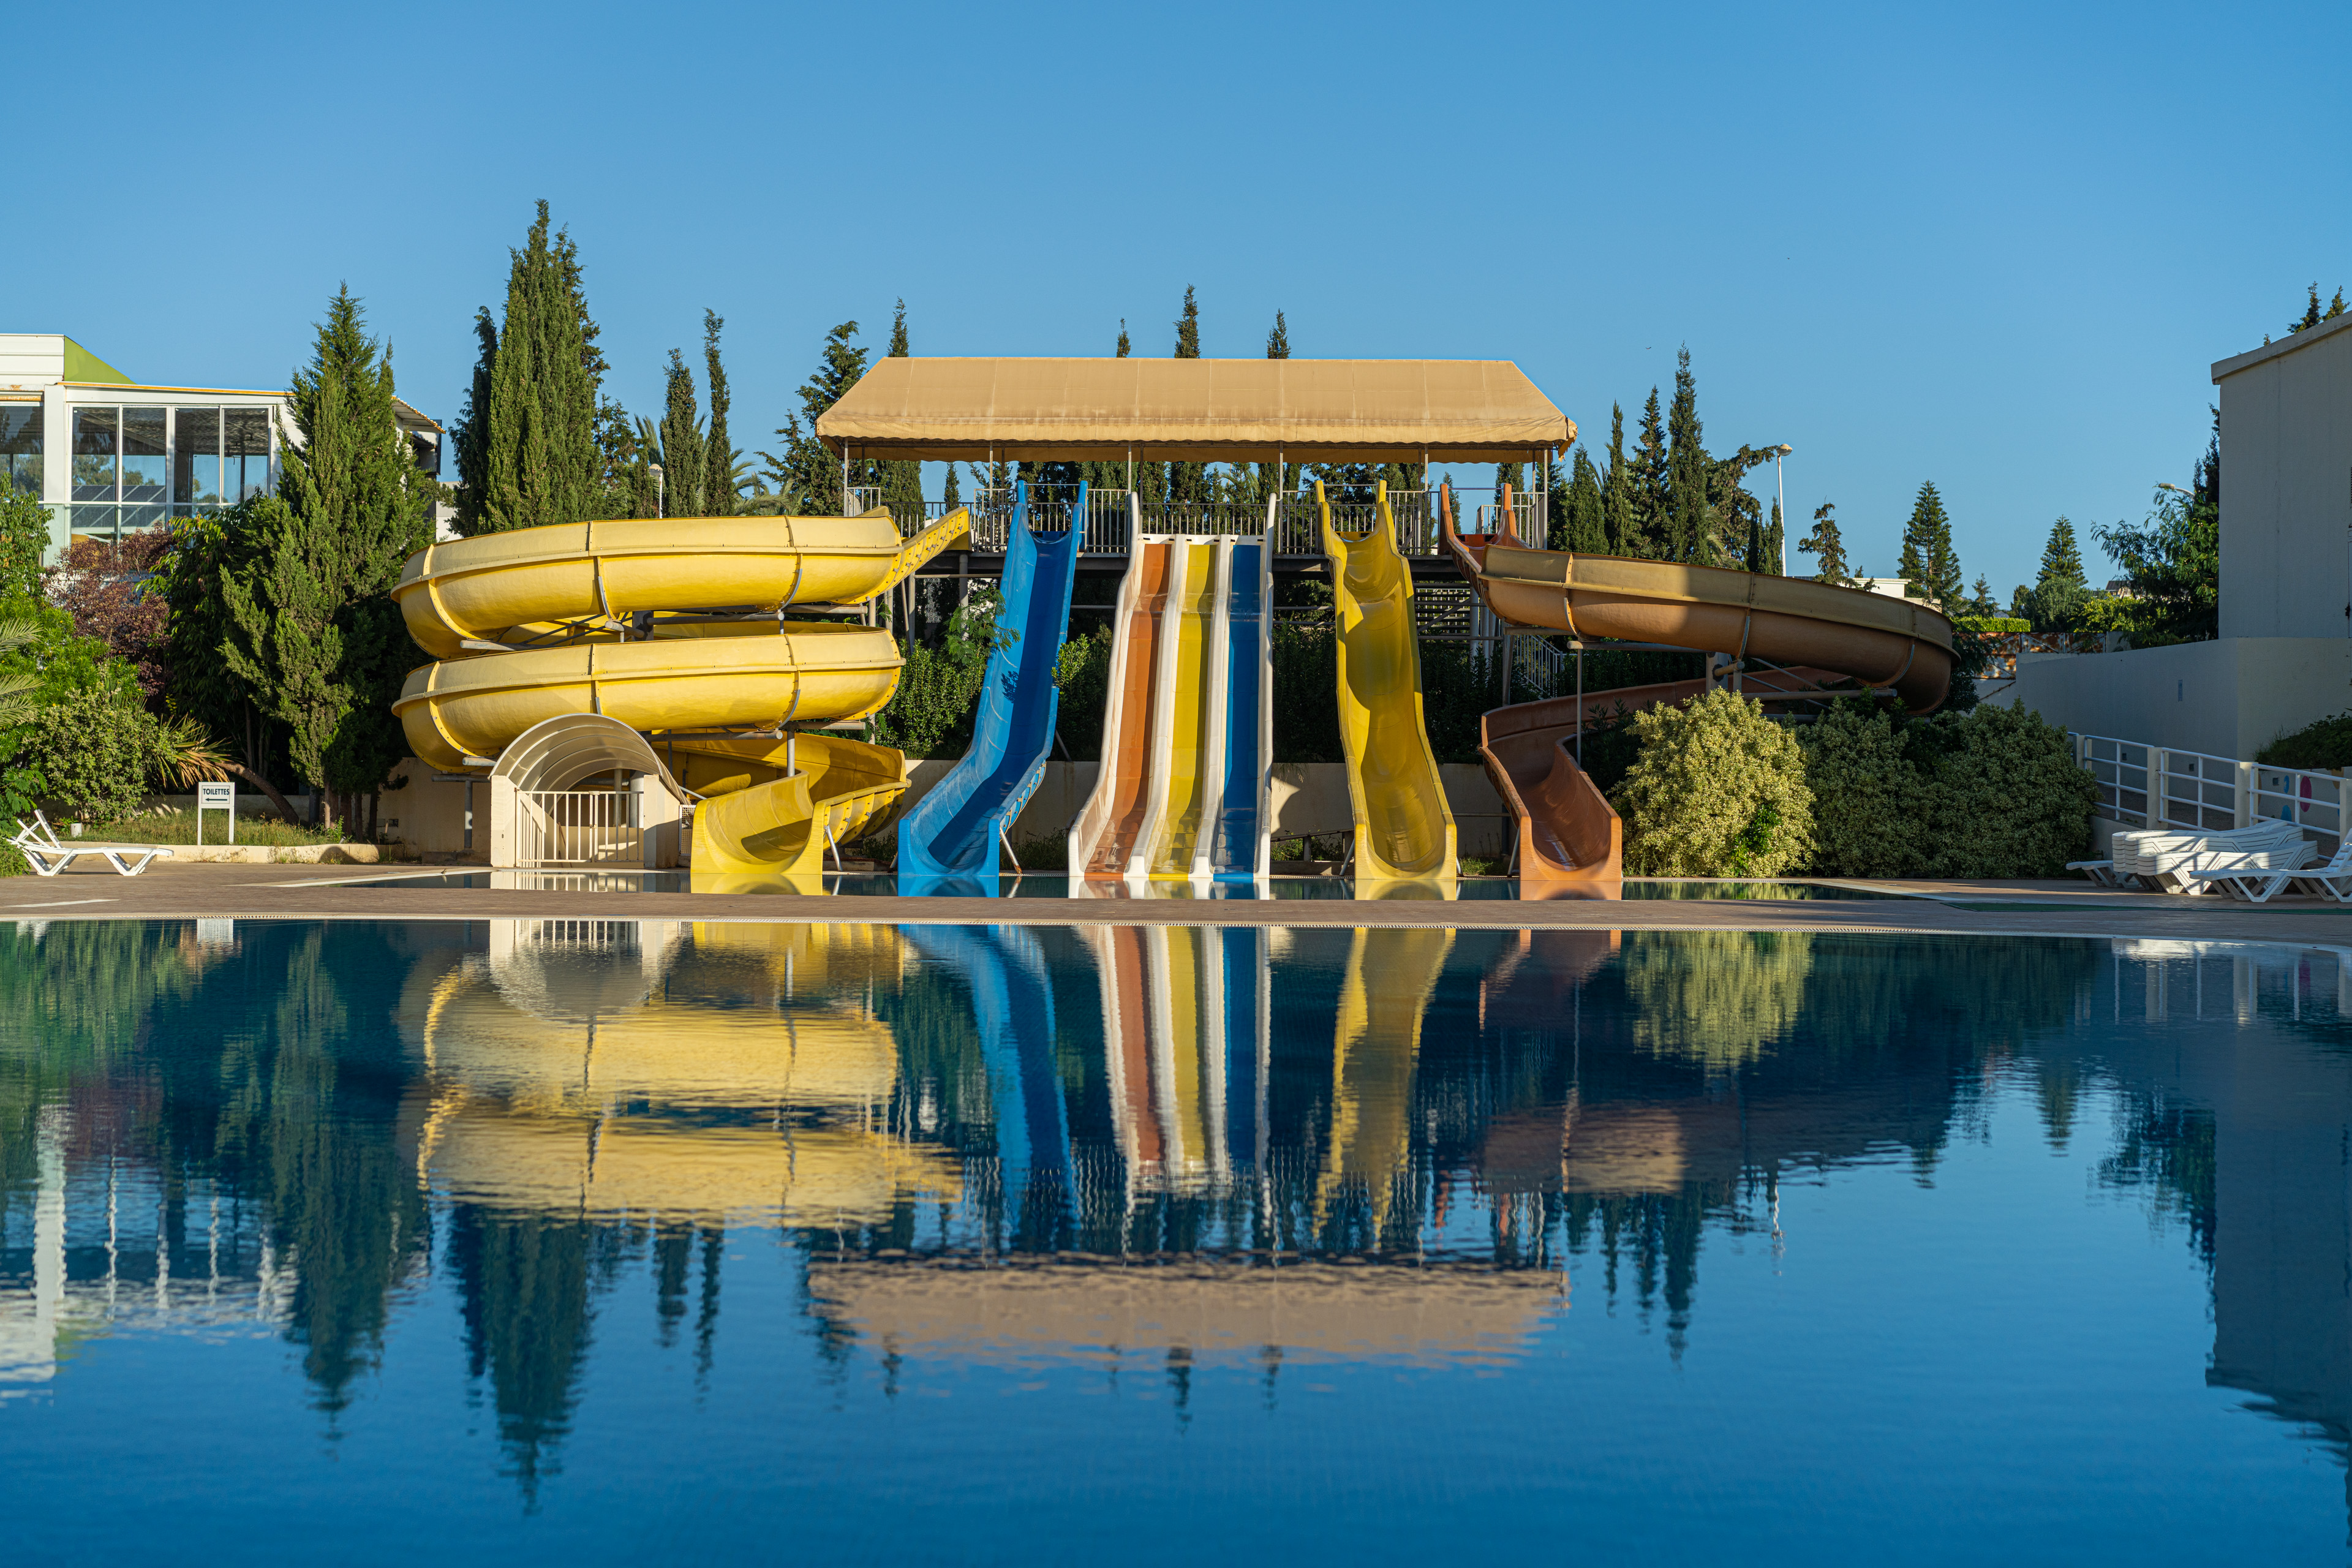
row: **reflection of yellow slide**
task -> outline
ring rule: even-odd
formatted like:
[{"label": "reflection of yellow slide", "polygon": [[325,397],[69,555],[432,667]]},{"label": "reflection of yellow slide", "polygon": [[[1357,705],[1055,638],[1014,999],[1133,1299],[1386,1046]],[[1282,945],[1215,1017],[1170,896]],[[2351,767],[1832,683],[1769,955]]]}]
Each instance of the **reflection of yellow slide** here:
[{"label": "reflection of yellow slide", "polygon": [[696,813],[694,865],[698,872],[803,871],[820,865],[826,834],[854,837],[903,793],[903,760],[897,752],[835,735],[784,735],[786,726],[866,718],[890,700],[901,660],[888,632],[861,626],[782,620],[785,606],[863,604],[889,590],[968,530],[961,510],[905,542],[887,511],[854,518],[661,519],[550,525],[434,545],[411,559],[394,593],[415,641],[441,661],[412,672],[394,708],[418,756],[445,771],[483,766],[535,723],[565,714],[599,713],[651,737],[685,788],[712,798]]},{"label": "reflection of yellow slide", "polygon": [[434,975],[420,970],[400,1008],[403,1032],[425,1062],[434,1089],[423,1150],[436,1184],[466,1201],[545,1210],[755,1219],[812,1225],[880,1222],[908,1197],[953,1198],[960,1192],[959,1170],[944,1152],[891,1137],[886,1112],[897,1086],[898,1053],[890,1030],[866,1011],[836,1000],[844,980],[896,978],[898,933],[888,928],[824,926],[756,929],[748,942],[731,931],[634,921],[635,965],[624,946],[546,937],[540,922],[492,921],[490,952]]},{"label": "reflection of yellow slide", "polygon": [[1331,563],[1339,626],[1338,703],[1355,826],[1354,875],[1359,882],[1435,881],[1450,889],[1457,874],[1455,826],[1425,734],[1410,565],[1398,552],[1384,482],[1377,491],[1378,524],[1369,533],[1354,537],[1335,530],[1320,480],[1316,487],[1325,549]]},{"label": "reflection of yellow slide", "polygon": [[1413,1086],[1423,1016],[1453,944],[1454,931],[1434,929],[1359,928],[1355,933],[1335,1025],[1334,1096],[1330,1127],[1330,1150],[1318,1185],[1318,1213],[1327,1210],[1333,1194],[1349,1184],[1361,1183],[1368,1191],[1375,1227],[1385,1218],[1394,1179],[1405,1167],[1410,1155]]}]

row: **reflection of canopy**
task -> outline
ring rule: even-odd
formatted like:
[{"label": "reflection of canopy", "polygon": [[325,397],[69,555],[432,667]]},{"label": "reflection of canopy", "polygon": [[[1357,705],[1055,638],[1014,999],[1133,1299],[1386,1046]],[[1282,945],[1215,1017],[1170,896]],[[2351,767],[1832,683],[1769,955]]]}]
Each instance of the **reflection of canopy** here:
[{"label": "reflection of canopy", "polygon": [[989,460],[1181,459],[1191,461],[1309,461],[1526,460],[1536,448],[1558,451],[1573,439],[1575,428],[1512,363],[1495,361],[1212,360],[898,357],[880,360],[815,425],[825,446],[847,458]]},{"label": "reflection of canopy", "polygon": [[812,1265],[808,1287],[821,1314],[899,1352],[991,1362],[1183,1347],[1201,1359],[1219,1355],[1254,1359],[1276,1347],[1286,1359],[1400,1357],[1428,1361],[1498,1358],[1520,1352],[1549,1312],[1564,1304],[1559,1276],[1551,1273],[1448,1268],[1344,1267],[1307,1263],[1272,1268],[1196,1263],[1146,1267],[1066,1265],[988,1267],[852,1262]]}]

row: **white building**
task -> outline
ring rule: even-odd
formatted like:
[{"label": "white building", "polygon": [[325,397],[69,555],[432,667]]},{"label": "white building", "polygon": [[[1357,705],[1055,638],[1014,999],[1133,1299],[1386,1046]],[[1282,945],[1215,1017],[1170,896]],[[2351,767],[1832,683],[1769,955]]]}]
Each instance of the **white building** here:
[{"label": "white building", "polygon": [[[274,485],[279,446],[293,436],[284,391],[139,384],[68,336],[51,333],[0,333],[0,469],[16,489],[37,493],[52,512],[48,561],[55,562],[73,538],[111,539],[160,525],[168,516],[194,516],[262,492]],[[423,470],[438,478],[444,431],[436,422],[397,399],[394,412]]]},{"label": "white building", "polygon": [[2247,761],[2276,736],[2352,708],[2352,314],[2216,363],[2210,374],[2219,392],[2221,475],[2219,640],[2093,656],[2044,656],[2022,660],[2012,693],[2048,720],[2083,732]]}]

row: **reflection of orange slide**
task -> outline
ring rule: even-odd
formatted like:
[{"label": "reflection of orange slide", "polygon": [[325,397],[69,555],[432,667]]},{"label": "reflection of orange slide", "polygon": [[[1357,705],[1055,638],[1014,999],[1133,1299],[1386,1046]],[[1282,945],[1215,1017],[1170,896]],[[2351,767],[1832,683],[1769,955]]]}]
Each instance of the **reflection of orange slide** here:
[{"label": "reflection of orange slide", "polygon": [[[1743,571],[1529,548],[1509,532],[1465,537],[1454,531],[1450,502],[1444,511],[1444,537],[1460,569],[1488,609],[1511,625],[1563,631],[1573,637],[1659,643],[1780,666],[1741,675],[1741,687],[1766,702],[1816,694],[1825,681],[1847,676],[1873,688],[1889,688],[1911,712],[1929,711],[1944,700],[1952,668],[1952,626],[1948,617],[1917,601]],[[1693,680],[1513,705],[1488,712],[1482,723],[1482,761],[1518,826],[1517,870],[1523,897],[1610,896],[1622,875],[1620,819],[1573,759],[1572,744],[1580,731],[1635,709],[1686,698],[1706,689],[1707,681]]]}]

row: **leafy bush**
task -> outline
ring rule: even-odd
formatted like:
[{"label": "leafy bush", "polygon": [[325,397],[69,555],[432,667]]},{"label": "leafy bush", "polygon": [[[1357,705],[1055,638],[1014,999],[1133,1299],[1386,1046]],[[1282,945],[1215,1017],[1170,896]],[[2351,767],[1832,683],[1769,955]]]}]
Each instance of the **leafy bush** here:
[{"label": "leafy bush", "polygon": [[1895,718],[1865,702],[1843,701],[1799,733],[1807,783],[1813,798],[1815,849],[1811,869],[1845,877],[1897,877],[1916,874],[1923,863],[1920,813],[1924,790],[1917,768],[1906,753],[1904,729]]},{"label": "leafy bush", "polygon": [[1056,663],[1055,682],[1060,694],[1057,730],[1065,753],[1073,760],[1098,760],[1108,695],[1112,647],[1108,627],[1098,628],[1092,634],[1065,642]]},{"label": "leafy bush", "polygon": [[952,644],[938,651],[919,644],[907,647],[896,693],[876,719],[879,742],[900,749],[908,758],[956,758],[969,749],[985,668],[985,658],[974,658]]},{"label": "leafy bush", "polygon": [[2332,769],[2352,766],[2352,710],[2277,737],[2257,752],[2256,761],[2269,765],[2298,769]]},{"label": "leafy bush", "polygon": [[1336,633],[1330,623],[1277,617],[1270,641],[1273,668],[1273,724],[1276,762],[1286,763],[1333,763],[1345,761],[1338,718]]},{"label": "leafy bush", "polygon": [[0,597],[28,596],[37,593],[42,574],[41,560],[50,540],[50,514],[33,490],[16,489],[7,476],[0,474]]},{"label": "leafy bush", "polygon": [[2032,629],[2031,621],[2023,617],[2011,616],[1979,616],[1957,617],[1956,623],[1980,637],[1990,637],[2028,633]]},{"label": "leafy bush", "polygon": [[2014,702],[2007,707],[1982,705],[1963,715],[1942,714],[1910,727],[1907,751],[1927,783],[1925,854],[1928,875],[1960,878],[2057,877],[2067,862],[2087,855],[2091,820],[2097,800],[2095,784],[2078,763],[2065,731]]},{"label": "leafy bush", "polygon": [[1812,851],[1812,800],[1804,782],[1802,755],[1790,732],[1766,717],[1759,702],[1719,689],[1675,706],[1648,709],[1632,720],[1639,754],[1612,801],[1625,822],[1625,870],[1638,876],[1776,877],[1802,864]]},{"label": "leafy bush", "polygon": [[103,825],[121,820],[138,809],[151,776],[163,763],[159,723],[132,697],[115,690],[71,691],[45,705],[25,730],[13,764],[37,772],[43,782],[43,796],[55,804],[60,818]]}]

